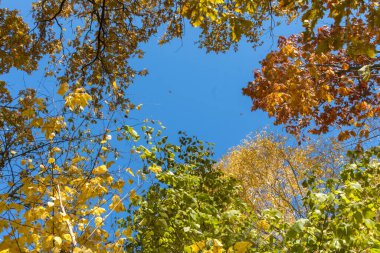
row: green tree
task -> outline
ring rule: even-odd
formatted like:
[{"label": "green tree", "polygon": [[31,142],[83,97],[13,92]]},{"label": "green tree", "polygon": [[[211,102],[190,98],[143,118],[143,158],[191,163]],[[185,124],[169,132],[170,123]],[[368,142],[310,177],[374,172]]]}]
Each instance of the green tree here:
[{"label": "green tree", "polygon": [[266,232],[269,236],[260,241],[261,245],[256,251],[263,252],[273,251],[284,252],[378,252],[380,248],[380,198],[378,193],[380,178],[380,150],[377,146],[363,153],[357,152],[351,154],[352,161],[345,166],[340,175],[339,179],[330,179],[321,188],[319,179],[315,177],[309,177],[304,184],[312,187],[304,200],[304,205],[310,209],[306,217],[291,223],[284,221],[279,213],[274,210],[264,212],[263,218],[266,222]]},{"label": "green tree", "polygon": [[147,191],[138,203],[137,209],[131,217],[124,219],[121,223],[123,227],[128,227],[132,234],[127,245],[127,251],[134,252],[195,252],[208,246],[233,248],[237,244],[240,248],[250,246],[254,240],[255,231],[252,227],[254,216],[250,209],[240,196],[241,189],[236,180],[225,175],[214,167],[215,162],[212,158],[213,152],[211,148],[195,138],[181,136],[179,146],[173,146],[167,143],[157,150],[171,150],[175,161],[168,162],[163,158],[147,159],[156,174],[156,181]]}]

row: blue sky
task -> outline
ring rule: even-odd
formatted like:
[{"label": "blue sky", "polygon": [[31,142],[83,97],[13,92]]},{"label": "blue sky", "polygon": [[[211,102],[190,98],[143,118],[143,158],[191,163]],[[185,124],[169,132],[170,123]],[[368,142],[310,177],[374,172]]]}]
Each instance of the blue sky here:
[{"label": "blue sky", "polygon": [[[176,133],[181,130],[198,137],[203,140],[215,143],[216,157],[218,158],[230,148],[238,144],[247,134],[267,128],[276,132],[283,132],[283,126],[274,127],[271,120],[261,111],[250,112],[251,103],[249,98],[242,95],[242,88],[253,79],[253,69],[260,67],[259,62],[270,50],[274,51],[278,35],[286,36],[299,31],[300,24],[296,22],[289,26],[285,25],[275,28],[273,39],[268,33],[263,36],[263,46],[253,50],[249,44],[242,42],[238,52],[231,51],[224,54],[206,53],[204,49],[199,49],[194,43],[198,38],[198,30],[187,24],[185,36],[180,40],[175,40],[163,46],[157,44],[158,36],[151,39],[149,43],[142,46],[146,53],[144,59],[136,61],[136,67],[148,69],[149,75],[145,77],[138,77],[127,93],[135,104],[143,104],[143,109],[134,115],[139,121],[146,118],[160,120],[167,128],[166,134],[170,136],[175,140]],[[30,1],[21,2],[12,0],[3,0],[2,5],[12,8],[21,9],[23,17],[29,20]],[[38,82],[47,82],[35,76],[28,77],[28,87],[31,81]],[[10,82],[17,80],[16,76],[9,76]],[[54,94],[55,90],[45,92]]]},{"label": "blue sky", "polygon": [[[180,130],[186,131],[190,135],[195,135],[203,140],[212,142],[216,144],[216,156],[219,157],[230,148],[238,144],[250,132],[259,131],[266,127],[276,132],[283,132],[283,127],[273,127],[273,120],[268,118],[266,113],[260,111],[250,112],[251,104],[250,98],[242,95],[242,88],[253,79],[253,69],[260,67],[259,62],[272,48],[274,51],[277,38],[272,39],[269,35],[263,37],[264,45],[254,50],[246,43],[241,43],[238,53],[231,51],[225,54],[205,53],[204,49],[200,49],[193,43],[197,38],[197,30],[187,26],[185,37],[181,40],[177,40],[161,47],[156,44],[157,39],[153,38],[144,48],[146,55],[137,65],[149,70],[149,75],[136,80],[129,92],[133,102],[143,104],[143,109],[136,117],[146,117],[160,120],[167,127],[169,136],[173,136]],[[296,31],[296,26],[289,27],[285,26],[275,29],[275,34],[290,34]]]}]

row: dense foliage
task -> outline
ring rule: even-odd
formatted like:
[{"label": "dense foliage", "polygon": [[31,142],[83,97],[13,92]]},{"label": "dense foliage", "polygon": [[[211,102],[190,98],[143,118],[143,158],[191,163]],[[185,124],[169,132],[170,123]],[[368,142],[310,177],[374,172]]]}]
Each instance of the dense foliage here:
[{"label": "dense foliage", "polygon": [[[168,144],[159,124],[143,122],[139,130],[129,122],[130,110],[139,110],[141,106],[131,103],[127,90],[137,75],[146,75],[148,71],[135,69],[131,63],[133,58],[143,58],[142,45],[158,34],[160,45],[183,36],[187,22],[200,30],[198,45],[208,52],[224,52],[236,48],[243,38],[254,47],[260,46],[262,32],[279,20],[301,18],[304,29],[301,34],[279,39],[279,50],[269,53],[262,63],[262,69],[255,71],[254,81],[243,90],[252,100],[254,109],[262,109],[276,118],[276,124],[284,124],[289,132],[302,139],[305,129],[314,134],[328,133],[333,127],[338,129],[340,142],[352,137],[369,139],[374,137],[379,114],[379,76],[380,6],[377,0],[287,0],[243,1],[203,0],[199,1],[145,0],[141,1],[105,0],[42,0],[29,2],[31,16],[21,15],[19,11],[0,6],[0,233],[0,252],[182,252],[271,252],[275,251],[308,252],[379,252],[379,175],[378,148],[354,155],[353,162],[344,167],[339,177],[327,173],[328,164],[316,157],[310,158],[313,148],[284,149],[281,143],[263,140],[256,146],[260,152],[240,152],[250,147],[238,149],[245,161],[257,163],[257,168],[272,178],[269,184],[251,184],[241,176],[249,172],[244,164],[228,163],[233,175],[224,175],[213,162],[211,149],[195,139],[182,137],[179,145]],[[34,83],[30,77],[22,87],[8,80],[14,76],[41,72],[51,86]],[[252,189],[265,198],[256,208],[244,202]],[[285,192],[279,205],[276,194],[268,192],[267,187],[278,182]],[[301,212],[288,220],[286,208],[295,205],[296,200]],[[277,171],[289,176],[295,162],[300,162],[292,179],[278,178]],[[317,27],[321,21],[329,22],[329,26]],[[272,160],[275,164],[265,163],[264,157]],[[287,206],[282,203],[285,198],[290,200]],[[268,147],[271,152],[259,153]],[[230,154],[230,161],[238,160]],[[254,179],[256,172],[247,176]],[[302,177],[306,178],[301,190]]]},{"label": "dense foliage", "polygon": [[[281,11],[289,12],[291,19],[300,15],[305,31],[297,35],[293,35],[288,38],[280,37],[278,44],[278,50],[268,54],[262,62],[262,69],[255,71],[253,82],[243,89],[243,93],[252,99],[252,110],[261,109],[267,112],[276,119],[275,124],[286,124],[287,131],[301,138],[305,128],[312,134],[323,134],[334,129],[338,129],[340,141],[353,137],[368,138],[373,135],[372,119],[380,116],[379,100],[379,75],[380,13],[379,1],[335,0],[290,1],[280,1]],[[323,21],[330,25],[318,26]]]},{"label": "dense foliage", "polygon": [[283,213],[287,219],[293,220],[296,218],[304,217],[307,211],[302,203],[308,188],[301,187],[301,183],[304,178],[312,174],[322,179],[331,178],[337,175],[341,169],[344,160],[340,145],[333,140],[304,143],[304,146],[291,145],[285,137],[272,134],[266,132],[262,132],[252,136],[248,137],[238,146],[233,148],[218,162],[217,167],[225,173],[238,179],[243,188],[243,195],[245,200],[251,204],[252,208],[259,212],[265,209],[271,208],[275,208]]},{"label": "dense foliage", "polygon": [[[298,179],[304,193],[297,196],[303,199],[299,203],[302,214],[290,220],[280,205],[269,208],[253,206],[243,202],[241,187],[236,179],[224,174],[214,166],[214,162],[208,157],[212,154],[209,149],[204,149],[203,143],[187,137],[181,139],[182,146],[170,146],[178,152],[180,160],[168,164],[161,159],[154,158],[151,162],[158,181],[142,196],[134,215],[120,222],[122,227],[127,227],[131,235],[126,247],[131,252],[252,252],[378,252],[380,248],[380,197],[378,193],[380,184],[380,147],[373,148],[363,153],[356,151],[349,154],[349,161],[337,175],[331,174],[321,177],[318,171],[310,171],[303,180]],[[165,165],[157,170],[156,162]]]},{"label": "dense foliage", "polygon": [[[133,231],[135,235],[127,245],[127,252],[183,252],[193,252],[211,238],[216,239],[222,245],[233,248],[251,245],[254,235],[252,228],[253,217],[252,212],[239,195],[241,189],[236,180],[225,175],[213,166],[212,149],[194,138],[181,136],[179,146],[169,146],[173,153],[176,160],[168,163],[163,159],[154,159],[149,162],[155,170],[157,180],[142,197],[142,201],[137,204],[139,208],[134,212],[132,217],[121,222],[122,226],[126,226]],[[157,149],[167,150],[168,144]]]},{"label": "dense foliage", "polygon": [[270,239],[265,241],[260,251],[299,252],[380,252],[380,198],[378,193],[380,184],[380,165],[379,161],[380,155],[380,149],[376,147],[362,154],[357,154],[353,157],[353,161],[345,166],[338,179],[328,179],[325,189],[318,187],[320,183],[318,179],[312,177],[305,181],[305,185],[312,185],[312,189],[308,193],[303,202],[308,211],[307,216],[292,223],[283,222],[281,216],[277,213],[267,212],[265,217],[269,223],[266,229]]}]

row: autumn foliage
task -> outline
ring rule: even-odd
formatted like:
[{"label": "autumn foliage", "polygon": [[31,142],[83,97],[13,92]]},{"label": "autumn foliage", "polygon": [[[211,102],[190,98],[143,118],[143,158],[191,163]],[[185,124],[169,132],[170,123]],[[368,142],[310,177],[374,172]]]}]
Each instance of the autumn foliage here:
[{"label": "autumn foliage", "polygon": [[[347,50],[340,50],[332,52],[319,52],[318,48],[324,39],[333,36],[331,29],[323,27],[319,29],[317,37],[311,41],[305,42],[304,35],[294,35],[287,39],[279,38],[279,51],[271,52],[262,62],[262,71],[255,71],[255,80],[244,90],[244,94],[251,97],[253,102],[253,109],[261,109],[276,117],[275,124],[285,124],[289,133],[299,135],[304,128],[314,134],[323,134],[334,128],[340,130],[339,139],[343,140],[357,136],[368,138],[370,133],[367,121],[380,116],[378,85],[379,81],[377,59],[370,57],[366,54],[351,56],[347,54]],[[355,129],[345,130],[345,127],[352,127]]]},{"label": "autumn foliage", "polygon": [[[370,122],[380,116],[379,101],[379,60],[377,46],[380,40],[380,30],[379,7],[376,1],[280,1],[280,6],[297,16],[301,16],[305,31],[298,35],[293,35],[288,38],[280,37],[278,44],[278,50],[268,54],[262,62],[262,70],[255,70],[253,82],[243,89],[243,93],[252,99],[252,110],[261,109],[267,112],[276,119],[275,124],[284,124],[288,132],[302,138],[305,130],[314,134],[323,134],[333,130],[337,130],[341,141],[357,136],[363,139],[369,138],[372,129]],[[326,15],[331,19],[331,25],[315,28]]]},{"label": "autumn foliage", "polygon": [[322,179],[325,178],[331,178],[337,175],[343,163],[343,157],[337,143],[331,144],[320,142],[304,144],[304,146],[290,145],[286,138],[265,132],[261,132],[253,136],[248,137],[238,146],[233,148],[218,162],[217,167],[228,175],[238,179],[243,188],[242,195],[247,202],[251,204],[252,208],[258,212],[270,208],[275,208],[283,213],[287,219],[292,220],[302,217],[307,213],[302,204],[302,200],[307,192],[307,188],[303,187],[302,183],[305,178],[312,175]]},{"label": "autumn foliage", "polygon": [[[129,100],[128,89],[138,75],[145,76],[148,70],[135,68],[131,62],[144,56],[142,45],[156,35],[161,45],[182,36],[188,23],[200,30],[198,45],[208,52],[225,52],[231,49],[237,50],[243,38],[255,48],[263,42],[261,36],[267,25],[271,30],[276,19],[292,21],[301,17],[304,30],[301,34],[279,39],[278,50],[268,54],[244,93],[252,99],[253,109],[262,109],[277,119],[275,123],[285,125],[288,131],[303,140],[304,130],[314,134],[328,133],[333,128],[338,128],[340,141],[355,137],[370,139],[379,116],[379,74],[380,9],[378,1],[334,0],[224,1],[220,0],[182,1],[160,0],[127,1],[113,0],[44,0],[29,2],[31,15],[23,16],[20,11],[0,6],[0,233],[0,253],[19,252],[152,252],[232,252],[319,252],[379,251],[379,149],[349,154],[351,161],[341,170],[341,157],[336,142],[324,147],[311,144],[289,147],[284,140],[264,135],[248,141],[234,149],[216,166],[211,148],[192,138],[180,138],[180,145],[170,144],[159,122],[146,120],[132,125],[129,113],[142,107]],[[47,83],[35,83],[33,74],[42,76]],[[12,79],[21,76],[27,77],[23,86]],[[318,28],[319,23],[326,18],[330,25]]]}]

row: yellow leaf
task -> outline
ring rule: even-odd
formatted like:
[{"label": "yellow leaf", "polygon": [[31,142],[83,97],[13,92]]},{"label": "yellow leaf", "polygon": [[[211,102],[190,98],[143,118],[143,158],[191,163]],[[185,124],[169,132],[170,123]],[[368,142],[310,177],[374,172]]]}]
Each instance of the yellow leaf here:
[{"label": "yellow leaf", "polygon": [[104,220],[100,217],[96,217],[95,219],[95,223],[96,227],[100,227],[102,225],[103,221]]},{"label": "yellow leaf", "polygon": [[130,197],[129,195],[130,201],[132,201],[137,198],[138,198],[138,195],[137,195],[135,190],[133,188],[130,192]]},{"label": "yellow leaf", "polygon": [[215,239],[213,241],[212,253],[222,253],[223,251],[223,245],[219,240]]},{"label": "yellow leaf", "polygon": [[190,246],[191,250],[192,253],[198,253],[198,252],[203,250],[204,248],[205,250],[206,245],[205,241],[199,241],[201,242],[197,242]]},{"label": "yellow leaf", "polygon": [[112,84],[113,89],[115,90],[119,89],[118,88],[116,81],[113,81]]},{"label": "yellow leaf", "polygon": [[62,237],[65,241],[67,241],[71,242],[72,240],[71,236],[69,235],[71,234],[63,234]]},{"label": "yellow leaf", "polygon": [[348,88],[344,87],[339,87],[338,92],[340,95],[345,96],[349,95],[351,92]]},{"label": "yellow leaf", "polygon": [[26,117],[31,118],[35,117],[35,112],[34,108],[30,107],[29,107],[21,113],[21,115]]},{"label": "yellow leaf", "polygon": [[79,161],[88,160],[86,158],[81,156],[78,156],[72,159],[72,163],[75,164],[79,162]]},{"label": "yellow leaf", "polygon": [[48,141],[48,139],[53,139],[55,135],[55,132],[60,133],[61,130],[66,127],[66,124],[63,117],[61,115],[60,117],[56,117],[50,118],[45,119],[45,121],[42,125],[41,130],[44,134],[45,132],[45,137]]},{"label": "yellow leaf", "polygon": [[224,245],[217,239],[215,239],[213,240],[214,246],[221,247]]},{"label": "yellow leaf", "polygon": [[31,125],[34,127],[40,127],[43,123],[43,119],[41,118],[36,118],[32,120]]},{"label": "yellow leaf", "polygon": [[199,18],[195,20],[193,20],[192,25],[195,27],[197,27],[201,25],[202,24],[202,20],[203,19]]},{"label": "yellow leaf", "polygon": [[134,177],[135,176],[131,168],[127,168],[126,171],[127,172]]},{"label": "yellow leaf", "polygon": [[330,103],[333,101],[334,97],[332,95],[328,94],[326,96],[327,101]]},{"label": "yellow leaf", "polygon": [[125,183],[123,180],[119,180],[113,184],[112,187],[114,189],[116,189],[120,191],[121,192],[123,187]]},{"label": "yellow leaf", "polygon": [[212,247],[212,251],[209,252],[211,253],[223,253],[223,248],[222,247],[214,246]]},{"label": "yellow leaf", "polygon": [[54,240],[57,245],[61,245],[62,243],[62,238],[61,238],[57,236],[56,237],[55,235]]},{"label": "yellow leaf", "polygon": [[161,167],[156,165],[153,165],[149,167],[149,170],[156,174],[158,174],[162,172],[162,168]]},{"label": "yellow leaf", "polygon": [[76,246],[73,250],[73,253],[79,253],[83,252],[83,250],[77,247]]},{"label": "yellow leaf", "polygon": [[69,87],[68,83],[66,82],[65,82],[61,84],[59,89],[58,90],[58,94],[62,96],[68,91]]},{"label": "yellow leaf", "polygon": [[110,209],[115,211],[116,212],[121,212],[126,210],[126,209],[122,202],[121,201],[120,197],[118,195],[114,195],[112,198],[112,202],[109,206]]},{"label": "yellow leaf", "polygon": [[350,132],[346,130],[347,131],[343,131],[339,133],[338,138],[339,141],[343,141],[349,139],[350,137]]},{"label": "yellow leaf", "polygon": [[368,108],[368,104],[364,101],[361,102],[355,106],[355,108],[361,111],[363,111],[367,109]]},{"label": "yellow leaf", "polygon": [[75,92],[70,93],[65,99],[65,106],[68,106],[70,109],[72,111],[78,108],[81,110],[83,110],[88,104],[91,99],[92,101],[92,97],[87,93],[83,91],[85,90],[83,88],[79,88],[75,90]]},{"label": "yellow leaf", "polygon": [[371,58],[376,58],[376,51],[374,47],[372,48],[368,48],[367,51],[367,56]]},{"label": "yellow leaf", "polygon": [[126,230],[123,231],[123,235],[125,235],[127,237],[131,237],[132,233],[132,229],[128,226]]},{"label": "yellow leaf", "polygon": [[110,161],[106,163],[107,168],[111,167],[115,162],[114,161]]},{"label": "yellow leaf", "polygon": [[57,147],[54,147],[52,150],[52,151],[57,153],[62,151],[61,150],[61,149]]},{"label": "yellow leaf", "polygon": [[252,243],[245,241],[241,241],[243,242],[239,242],[235,243],[234,247],[233,247],[236,253],[243,253],[247,252],[247,251],[252,244]]},{"label": "yellow leaf", "polygon": [[55,159],[50,157],[48,160],[48,163],[51,164],[55,162]]},{"label": "yellow leaf", "polygon": [[101,207],[94,207],[91,211],[93,215],[98,216],[100,216],[105,212],[107,211],[103,208]]},{"label": "yellow leaf", "polygon": [[95,168],[94,167],[93,174],[98,175],[106,173],[108,170],[106,166],[107,165],[103,165],[99,166]]},{"label": "yellow leaf", "polygon": [[283,53],[288,56],[291,56],[297,53],[298,53],[295,47],[289,44],[285,45],[282,49]]}]

